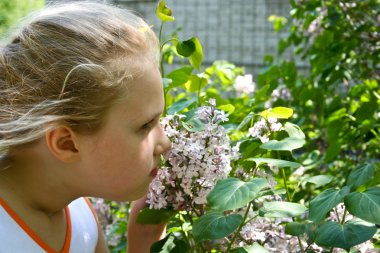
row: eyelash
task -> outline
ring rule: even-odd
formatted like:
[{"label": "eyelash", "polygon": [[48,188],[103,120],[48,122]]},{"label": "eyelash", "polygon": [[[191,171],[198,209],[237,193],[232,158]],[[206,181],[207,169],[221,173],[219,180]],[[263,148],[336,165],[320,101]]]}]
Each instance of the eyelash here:
[{"label": "eyelash", "polygon": [[152,129],[153,120],[152,120],[148,122],[143,125],[142,128],[144,131],[148,131]]},{"label": "eyelash", "polygon": [[142,126],[142,129],[146,130],[150,130],[151,128],[151,122],[149,122],[145,124]]}]

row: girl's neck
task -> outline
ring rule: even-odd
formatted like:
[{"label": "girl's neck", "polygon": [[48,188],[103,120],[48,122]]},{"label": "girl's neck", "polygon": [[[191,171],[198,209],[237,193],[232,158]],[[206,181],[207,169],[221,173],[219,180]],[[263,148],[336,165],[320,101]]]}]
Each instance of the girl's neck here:
[{"label": "girl's neck", "polygon": [[41,145],[37,145],[36,147],[24,149],[15,154],[15,158],[10,160],[9,165],[6,169],[0,170],[0,197],[12,207],[13,205],[15,210],[19,209],[44,213],[49,216],[57,213],[61,213],[64,208],[73,200],[79,196],[75,196],[70,192],[70,188],[65,183],[64,174],[60,173],[61,169],[58,164],[54,164],[54,159],[49,160],[49,158],[40,156],[45,152],[41,152]]}]

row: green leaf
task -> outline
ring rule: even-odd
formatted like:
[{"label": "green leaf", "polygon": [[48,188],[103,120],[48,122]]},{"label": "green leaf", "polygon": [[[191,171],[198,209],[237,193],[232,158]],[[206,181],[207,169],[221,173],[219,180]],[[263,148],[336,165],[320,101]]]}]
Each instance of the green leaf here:
[{"label": "green leaf", "polygon": [[194,37],[190,40],[194,43],[195,47],[195,50],[191,56],[189,58],[190,64],[196,68],[196,69],[200,70],[201,65],[203,60],[203,51],[202,46],[198,39],[199,38]]},{"label": "green leaf", "polygon": [[325,219],[326,216],[330,211],[333,208],[343,201],[344,198],[350,191],[349,187],[345,186],[341,190],[335,189],[328,189],[324,191],[315,198],[310,202],[309,211],[309,219],[317,223]]},{"label": "green leaf", "polygon": [[330,162],[334,161],[334,160],[340,152],[341,150],[341,143],[340,145],[339,141],[335,141],[331,143],[330,143],[328,148],[325,154],[324,160],[326,163],[330,163]]},{"label": "green leaf", "polygon": [[189,99],[188,98],[184,98],[179,100],[172,104],[168,110],[167,109],[167,114],[173,114],[181,112],[183,110],[198,101],[196,97],[193,97]]},{"label": "green leaf", "polygon": [[301,164],[300,163],[292,162],[284,160],[269,158],[249,158],[245,160],[248,161],[253,161],[256,163],[256,167],[257,167],[264,163],[267,164],[269,164],[277,167],[280,168],[288,167],[293,168],[297,168],[301,166]]},{"label": "green leaf", "polygon": [[166,89],[171,86],[172,82],[172,80],[168,78],[162,78],[164,89]]},{"label": "green leaf", "polygon": [[208,82],[206,78],[197,76],[198,75],[191,75],[188,81],[185,83],[185,87],[188,92],[197,92],[201,89],[205,87],[206,87],[207,83]]},{"label": "green leaf", "polygon": [[226,112],[229,114],[232,114],[234,112],[235,108],[236,107],[231,104],[224,104],[226,105],[221,105],[217,107],[217,108]]},{"label": "green leaf", "polygon": [[169,89],[180,86],[186,83],[191,75],[193,69],[194,68],[190,66],[186,66],[181,68],[180,68],[173,71],[166,75],[166,77],[172,80],[172,82],[168,87]]},{"label": "green leaf", "polygon": [[346,115],[347,109],[345,108],[341,108],[335,111],[336,112],[331,113],[327,119],[326,123],[328,124],[336,120],[339,120]]},{"label": "green leaf", "polygon": [[177,53],[185,57],[188,57],[194,53],[196,49],[196,46],[192,40],[191,39],[186,41],[181,41],[177,43],[176,47]]},{"label": "green leaf", "polygon": [[255,242],[252,245],[244,247],[236,248],[231,251],[231,253],[269,253],[269,251],[264,248],[264,247],[259,244]]},{"label": "green leaf", "polygon": [[375,172],[375,166],[372,164],[365,163],[367,164],[362,165],[358,168],[351,172],[348,178],[347,182],[347,186],[352,187],[350,188],[354,190],[360,186],[365,184],[370,181],[373,177]]},{"label": "green leaf", "polygon": [[207,195],[207,201],[211,208],[221,211],[229,210],[233,210],[244,206],[254,199],[259,196],[259,192],[263,189],[269,185],[266,179],[260,178],[255,178],[248,182],[244,182],[236,178],[226,178],[228,179],[219,180],[216,185],[211,192]]},{"label": "green leaf", "polygon": [[326,222],[315,230],[316,236],[315,242],[320,246],[327,247],[335,247],[342,248],[348,251],[352,247],[356,245],[360,244],[372,238],[372,237],[376,232],[376,226],[361,220],[357,219],[358,220],[351,220],[342,225],[342,224],[335,222]]},{"label": "green leaf", "polygon": [[352,214],[366,221],[371,222],[376,224],[380,224],[380,187],[373,187],[363,192],[353,192],[345,197],[344,202],[348,211]]},{"label": "green leaf", "polygon": [[137,222],[140,224],[161,224],[167,222],[175,213],[176,212],[172,210],[162,209],[155,209],[143,208],[139,213],[137,218]]},{"label": "green leaf", "polygon": [[163,239],[157,242],[156,242],[151,246],[150,251],[152,253],[177,253],[188,252],[189,248],[189,247],[184,241],[180,240],[173,235],[174,234],[170,234]]},{"label": "green leaf", "polygon": [[270,118],[286,119],[290,118],[293,114],[293,110],[291,108],[281,107],[276,107],[274,108],[268,109],[262,112],[261,111],[261,116],[267,119]]},{"label": "green leaf", "polygon": [[265,202],[263,203],[263,207],[259,209],[259,215],[263,217],[274,218],[282,218],[299,216],[303,214],[307,211],[306,207],[302,205],[297,203],[287,202],[277,201],[273,201],[275,202]]},{"label": "green leaf", "polygon": [[171,9],[166,6],[164,1],[162,0],[161,0],[157,6],[156,9],[156,16],[161,19],[162,22],[171,22],[175,20],[176,19],[172,16],[172,12]]},{"label": "green leaf", "polygon": [[190,132],[198,132],[203,130],[204,128],[204,123],[199,120],[200,119],[193,118],[188,121],[184,122],[182,122],[182,126],[187,130]]},{"label": "green leaf", "polygon": [[318,176],[313,176],[306,179],[302,181],[302,185],[304,186],[308,183],[310,183],[314,184],[316,188],[323,186],[331,182],[333,178],[331,175],[316,175]]},{"label": "green leaf", "polygon": [[292,124],[294,123],[286,122],[284,126],[286,132],[288,133],[289,137],[291,137],[299,139],[305,139],[305,135],[298,125]]},{"label": "green leaf", "polygon": [[290,222],[285,225],[285,233],[294,236],[299,236],[305,233],[309,230],[310,224],[308,224],[297,222]]},{"label": "green leaf", "polygon": [[242,216],[238,214],[234,214],[226,216],[224,216],[222,212],[209,212],[202,216],[194,222],[193,227],[193,235],[197,241],[208,240],[208,239],[213,240],[222,238],[229,235],[238,228],[243,221]]},{"label": "green leaf", "polygon": [[238,131],[242,129],[244,127],[249,123],[250,123],[252,118],[253,118],[254,114],[253,112],[250,112],[243,120],[236,129],[236,131]]},{"label": "green leaf", "polygon": [[288,137],[286,138],[285,138],[280,141],[275,140],[271,140],[261,145],[260,148],[270,150],[276,150],[291,151],[295,149],[301,148],[305,143],[305,140],[292,137]]}]

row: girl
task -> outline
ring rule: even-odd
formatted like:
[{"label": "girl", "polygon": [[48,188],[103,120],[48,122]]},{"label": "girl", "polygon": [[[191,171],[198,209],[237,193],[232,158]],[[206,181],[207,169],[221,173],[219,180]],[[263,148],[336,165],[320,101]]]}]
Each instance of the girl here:
[{"label": "girl", "polygon": [[139,200],[133,206],[128,229],[128,253],[149,252],[150,245],[162,237],[164,225],[139,226],[135,221],[138,210],[144,206],[144,197],[149,183],[156,174],[161,154],[168,150],[171,144],[160,125],[159,119],[164,107],[162,82],[158,69],[159,42],[153,32],[142,19],[125,10],[97,3],[75,3],[48,7],[26,19],[19,29],[0,50],[0,221],[0,252],[75,252],[79,253],[94,252],[108,252],[106,245],[90,206],[85,196],[93,196],[119,201]]}]

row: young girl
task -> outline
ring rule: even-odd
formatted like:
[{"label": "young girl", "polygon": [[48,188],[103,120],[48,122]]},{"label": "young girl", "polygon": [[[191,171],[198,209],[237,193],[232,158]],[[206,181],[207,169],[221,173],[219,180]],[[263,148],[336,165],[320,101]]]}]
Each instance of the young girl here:
[{"label": "young girl", "polygon": [[149,183],[157,172],[161,155],[170,148],[170,143],[158,122],[164,106],[162,82],[158,69],[158,41],[152,30],[139,18],[128,11],[97,3],[78,3],[51,6],[27,18],[8,43],[0,48],[0,247],[0,252],[68,252],[73,253],[108,252],[105,242],[86,196],[91,196],[120,201],[140,200],[134,203],[130,217],[128,232],[128,253],[148,252],[152,243],[160,239],[164,230],[164,225],[139,226],[135,220],[138,212],[144,205],[144,197]]}]

